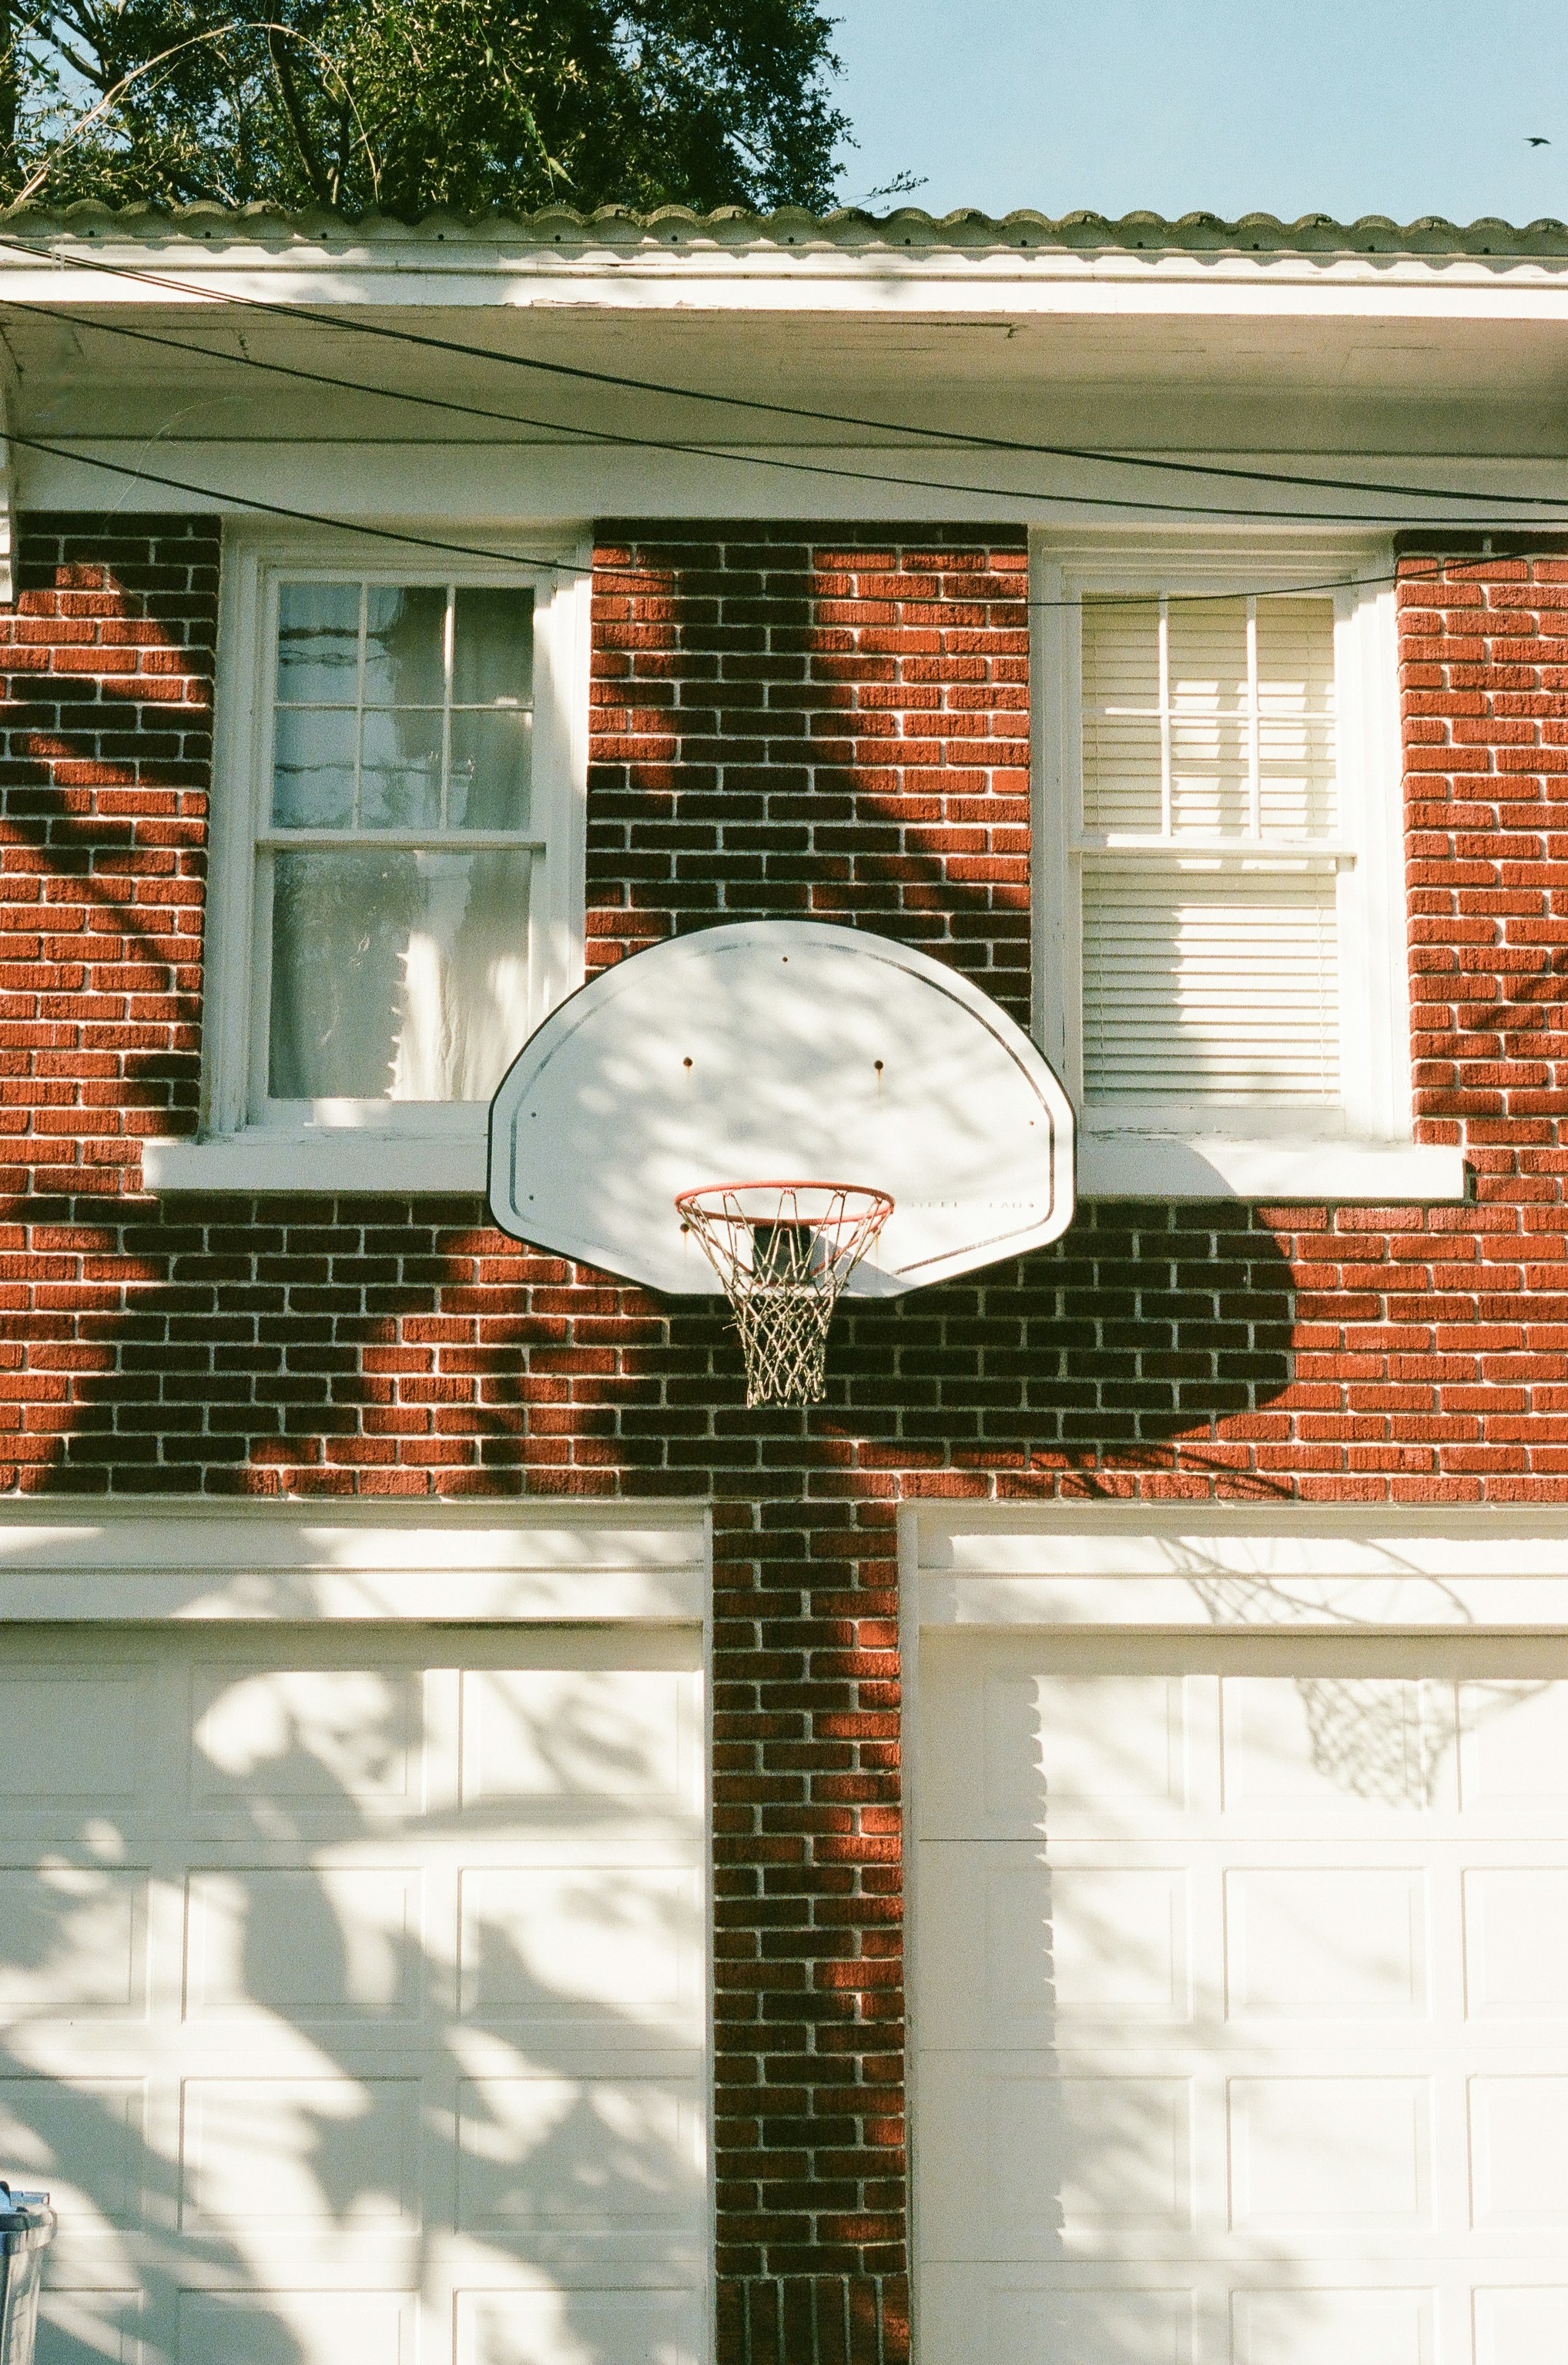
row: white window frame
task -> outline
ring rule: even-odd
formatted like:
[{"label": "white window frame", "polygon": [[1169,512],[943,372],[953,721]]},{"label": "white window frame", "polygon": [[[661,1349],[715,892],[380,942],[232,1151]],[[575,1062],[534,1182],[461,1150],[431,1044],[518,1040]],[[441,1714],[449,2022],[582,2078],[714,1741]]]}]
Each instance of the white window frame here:
[{"label": "white window frame", "polygon": [[[1463,1197],[1465,1185],[1461,1151],[1414,1144],[1402,781],[1392,546],[1385,541],[1251,535],[1225,540],[1142,531],[1084,537],[1041,532],[1032,544],[1035,801],[1034,981],[1036,1035],[1081,1113],[1080,1189],[1083,1195],[1357,1199]],[[1224,1111],[1176,1100],[1097,1108],[1084,1104],[1081,1037],[1081,651],[1079,601],[1094,596],[1304,590],[1334,583],[1339,794],[1338,824],[1323,855],[1336,863],[1340,988],[1340,1106],[1325,1112]]]},{"label": "white window frame", "polygon": [[589,554],[585,538],[537,545],[464,532],[480,550],[493,538],[495,556],[460,556],[350,532],[291,532],[226,526],[218,648],[210,869],[207,913],[201,1116],[197,1139],[145,1144],[143,1174],[149,1188],[324,1189],[384,1192],[483,1188],[487,1109],[484,1104],[342,1100],[269,1106],[264,1098],[270,964],[262,936],[257,844],[270,827],[273,690],[278,585],[287,577],[532,588],[534,598],[533,847],[530,895],[530,1008],[533,1026],[584,981]]}]

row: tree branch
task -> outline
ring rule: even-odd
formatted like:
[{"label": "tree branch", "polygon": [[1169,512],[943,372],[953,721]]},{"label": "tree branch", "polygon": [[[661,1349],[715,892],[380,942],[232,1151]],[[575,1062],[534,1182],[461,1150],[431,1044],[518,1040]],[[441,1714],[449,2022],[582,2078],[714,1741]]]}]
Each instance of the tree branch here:
[{"label": "tree branch", "polygon": [[312,137],[307,115],[286,52],[281,48],[274,30],[269,27],[265,35],[268,52],[277,80],[282,100],[309,185],[319,205],[330,208],[334,203],[332,188],[321,155]]}]

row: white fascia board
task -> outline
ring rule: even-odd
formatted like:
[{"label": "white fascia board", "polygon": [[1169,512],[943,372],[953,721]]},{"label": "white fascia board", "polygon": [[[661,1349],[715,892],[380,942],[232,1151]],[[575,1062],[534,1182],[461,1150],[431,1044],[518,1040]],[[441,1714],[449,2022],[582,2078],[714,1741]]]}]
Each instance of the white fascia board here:
[{"label": "white fascia board", "polygon": [[706,1514],[696,1503],[631,1507],[560,1501],[470,1505],[321,1502],[59,1505],[16,1502],[0,1506],[0,1621],[233,1619],[295,1621],[391,1620],[698,1624],[704,1615],[709,1555]]},{"label": "white fascia board", "polygon": [[62,238],[37,259],[0,249],[0,282],[7,302],[179,310],[248,297],[275,303],[348,308],[530,308],[541,305],[655,311],[672,309],[997,313],[1387,319],[1557,320],[1568,297],[1568,259],[1209,254],[994,249],[988,252],[792,252],[765,243],[736,251],[644,248],[626,253],[513,250],[446,243],[436,262],[427,241],[402,251],[382,241],[354,252],[171,241],[151,247],[132,240]]},{"label": "white fascia board", "polygon": [[1149,1628],[1174,1631],[1358,1632],[1557,1631],[1568,1624],[1568,1512],[1506,1506],[1424,1508],[1150,1505],[912,1508],[904,1515],[902,1546],[904,1574],[918,1586],[918,1615],[924,1626]]},{"label": "white fascia board", "polygon": [[[27,501],[33,508],[106,508],[133,495],[141,508],[262,517],[249,503],[286,502],[311,514],[452,539],[494,538],[498,520],[512,519],[533,540],[538,516],[713,518],[761,517],[996,523],[1000,518],[1050,529],[1162,535],[1183,525],[1160,508],[1173,499],[1170,476],[1117,460],[1114,501],[1150,500],[1148,511],[1099,504],[1107,492],[1104,467],[983,451],[890,446],[751,448],[737,459],[722,454],[540,441],[506,449],[436,437],[421,446],[411,508],[409,449],[320,450],[279,438],[276,443],[184,445],[171,437],[149,461],[138,443],[73,436],[70,453],[18,450]],[[1476,528],[1475,499],[1488,500],[1487,527],[1542,525],[1541,512],[1506,514],[1506,491],[1568,503],[1568,472],[1560,461],[1495,463],[1425,457],[1363,464],[1459,483],[1479,472],[1487,488],[1477,496],[1371,495],[1365,524],[1347,523],[1346,533],[1450,524]],[[1219,498],[1238,512],[1218,522],[1218,532],[1279,532],[1281,506],[1297,509],[1303,529],[1324,530],[1307,488],[1194,480],[1191,499]],[[491,502],[482,526],[466,521],[476,467],[481,467]],[[1352,498],[1329,488],[1324,500],[1342,514]],[[1249,499],[1267,514],[1250,528],[1244,513]],[[127,465],[151,470],[149,482],[118,473]],[[1263,469],[1281,465],[1278,454],[1257,461]]]},{"label": "white fascia board", "polygon": [[[1118,454],[1111,485],[1103,463],[957,446],[733,444],[696,450],[539,438],[507,445],[433,434],[417,445],[313,446],[301,441],[188,443],[171,434],[150,460],[139,443],[78,432],[46,452],[17,448],[31,506],[102,506],[134,496],[140,506],[250,515],[266,526],[265,504],[281,501],[312,514],[467,543],[493,543],[509,521],[535,545],[542,517],[747,517],[1019,521],[1064,538],[1089,533],[1164,543],[1192,530],[1192,513],[1170,505],[1217,499],[1229,513],[1213,521],[1208,543],[1245,537],[1254,556],[1260,537],[1316,534],[1320,549],[1298,543],[1298,560],[1345,567],[1349,543],[1406,526],[1542,526],[1540,499],[1568,503],[1568,464],[1558,458],[1484,460],[1472,454],[1361,457],[1355,465],[1396,476],[1408,492],[1368,490],[1361,517],[1354,496],[1326,485],[1319,501],[1309,487],[1269,481],[1269,470],[1334,471],[1348,454],[1282,459],[1278,452],[1171,454],[1200,471],[1213,462],[1223,476],[1183,482]],[[482,471],[488,502],[482,521],[471,516],[476,471]],[[1251,486],[1228,473],[1240,465],[1263,472]],[[1506,513],[1512,497],[1533,504],[1528,516]],[[409,448],[419,450],[418,484],[410,487]],[[1417,490],[1425,476],[1442,490]]]}]

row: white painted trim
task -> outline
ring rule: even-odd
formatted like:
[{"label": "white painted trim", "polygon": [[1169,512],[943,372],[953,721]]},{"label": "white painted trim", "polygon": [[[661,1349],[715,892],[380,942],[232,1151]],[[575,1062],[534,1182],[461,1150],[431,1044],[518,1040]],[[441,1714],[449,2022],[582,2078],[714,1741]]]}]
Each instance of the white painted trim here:
[{"label": "white painted trim", "polygon": [[[246,502],[290,501],[327,516],[472,543],[493,532],[496,518],[516,521],[518,536],[534,545],[544,516],[692,520],[776,519],[798,526],[804,513],[824,526],[881,521],[924,532],[938,522],[1028,521],[1066,532],[1137,531],[1149,547],[1169,531],[1172,478],[1129,457],[1105,466],[1047,455],[1008,454],[1002,489],[996,454],[953,445],[939,454],[892,439],[779,449],[748,442],[682,450],[540,437],[501,445],[434,435],[419,445],[311,444],[289,433],[271,439],[271,420],[258,412],[256,441],[184,441],[175,431],[159,443],[158,462],[181,486],[137,485],[139,509],[225,516],[242,527],[256,522]],[[1568,466],[1555,454],[1475,459],[1474,454],[1406,450],[1380,457],[1378,468],[1409,486],[1428,482],[1445,490],[1368,496],[1386,526],[1475,528],[1480,500],[1486,526],[1543,527],[1540,510],[1510,510],[1510,500],[1551,499],[1568,515]],[[24,507],[113,508],[128,480],[97,464],[126,462],[126,442],[82,433],[50,453],[17,450]],[[1230,507],[1294,505],[1309,529],[1319,499],[1341,510],[1345,495],[1262,483],[1249,488],[1227,474],[1186,479],[1186,499]],[[1275,470],[1296,463],[1267,444],[1245,450],[1170,451],[1199,468]],[[1370,467],[1357,441],[1330,433],[1311,468]],[[490,507],[482,523],[469,518],[475,478],[482,479]],[[134,447],[141,411],[121,405]],[[1470,482],[1480,489],[1461,499],[1454,489]],[[803,465],[846,474],[800,475]],[[832,335],[806,322],[799,334]],[[1128,379],[1148,383],[1140,364]]]},{"label": "white painted trim", "polygon": [[[1346,1139],[1235,1141],[1217,1137],[1084,1132],[1078,1147],[1078,1197],[1396,1203],[1461,1201],[1466,1194],[1465,1163],[1459,1149],[1356,1143]],[[482,1194],[487,1186],[487,1145],[482,1132],[418,1137],[322,1127],[286,1134],[263,1128],[196,1142],[157,1139],[143,1144],[143,1181],[151,1191],[353,1193],[356,1194]]]},{"label": "white painted trim", "polygon": [[[582,981],[585,971],[584,870],[590,547],[582,532],[546,529],[483,534],[499,561],[521,559],[521,567],[410,549],[403,561],[390,546],[353,533],[228,520],[226,525],[217,680],[215,767],[200,1142],[158,1146],[143,1169],[148,1187],[432,1189],[460,1187],[445,1180],[337,1181],[330,1152],[323,1163],[331,1179],[316,1183],[308,1152],[312,1137],[339,1129],[327,1124],[286,1131],[255,1126],[252,1076],[264,1034],[266,952],[256,920],[255,840],[269,793],[263,759],[270,734],[268,622],[273,583],[290,567],[325,568],[418,581],[526,581],[528,562],[542,561],[534,586],[535,791],[543,851],[535,857],[531,907],[531,1000],[535,1022]],[[417,1104],[350,1104],[362,1141],[357,1162],[365,1168],[384,1136],[395,1162],[407,1146],[441,1144],[457,1127],[483,1142],[487,1111],[439,1109],[421,1126]],[[265,1137],[270,1180],[164,1179],[179,1171],[160,1151],[248,1148],[253,1134]]]},{"label": "white painted trim", "polygon": [[1204,1135],[1178,1136],[1097,1131],[1085,1126],[1079,1139],[1079,1195],[1083,1198],[1233,1198],[1238,1200],[1387,1203],[1462,1201],[1466,1195],[1466,1169],[1459,1148],[1367,1143],[1346,1138],[1249,1140]]},{"label": "white painted trim", "polygon": [[487,1179],[487,1140],[483,1130],[422,1136],[324,1126],[286,1133],[261,1127],[197,1141],[155,1139],[143,1143],[143,1186],[152,1192],[194,1191],[350,1193],[354,1194],[484,1194]]},{"label": "white painted trim", "polygon": [[1345,1508],[1151,1505],[917,1508],[904,1522],[903,1567],[922,1627],[1051,1626],[1215,1631],[1279,1630],[1334,1632],[1568,1631],[1568,1509]]},{"label": "white painted trim", "polygon": [[299,1621],[386,1620],[700,1624],[710,1592],[708,1519],[702,1507],[684,1502],[627,1508],[562,1501],[456,1506],[362,1502],[153,1505],[116,1501],[101,1505],[10,1503],[0,1506],[0,1620],[143,1620],[227,1619]]}]

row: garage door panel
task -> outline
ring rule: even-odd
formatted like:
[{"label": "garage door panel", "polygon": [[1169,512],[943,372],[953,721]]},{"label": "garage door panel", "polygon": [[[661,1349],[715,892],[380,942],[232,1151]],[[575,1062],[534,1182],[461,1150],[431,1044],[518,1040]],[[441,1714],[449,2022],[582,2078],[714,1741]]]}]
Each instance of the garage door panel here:
[{"label": "garage door panel", "polygon": [[239,1865],[193,1870],[186,1883],[185,2015],[190,2021],[235,2020],[267,2014],[327,2025],[415,2017],[424,2003],[426,1943],[421,1875],[411,1866],[323,1864],[306,1868]]},{"label": "garage door panel", "polygon": [[1189,1941],[1189,1873],[1184,1866],[1074,1861],[1054,1865],[1035,1843],[974,1845],[931,1844],[922,1867],[923,1911],[952,1935],[920,1966],[918,2005],[924,2034],[932,2045],[1053,2046],[1062,2034],[1112,2022],[1180,2027],[1191,2021],[1193,2004]]},{"label": "garage door panel", "polygon": [[146,2091],[143,2079],[81,2076],[68,2082],[51,2077],[7,2075],[0,2079],[0,2156],[13,2182],[50,2190],[62,2220],[59,2247],[76,2247],[109,2233],[137,2229],[144,2219]]},{"label": "garage door panel", "polygon": [[457,2296],[457,2365],[700,2365],[706,2349],[701,2311],[690,2292],[577,2289],[551,2292],[464,2292]]},{"label": "garage door panel", "polygon": [[691,1811],[701,1795],[700,1732],[696,1687],[690,1674],[676,1670],[606,1668],[518,1670],[466,1669],[462,1679],[462,1799],[476,1808],[498,1799]]},{"label": "garage door panel", "polygon": [[666,2076],[650,2077],[497,2077],[465,2079],[459,2089],[460,2137],[456,2223],[460,2233],[518,2230],[539,2225],[559,2231],[680,2233],[689,2226],[705,2186],[702,2101],[697,2079]]},{"label": "garage door panel", "polygon": [[196,2078],[185,2081],[183,2102],[180,2224],[195,2232],[273,2225],[346,2232],[394,2223],[417,2223],[420,2215],[420,2089],[414,2079],[339,2075],[310,2078]]},{"label": "garage door panel", "polygon": [[1126,2292],[1089,2291],[1070,2293],[998,2292],[989,2311],[995,2355],[1014,2365],[1054,2365],[1069,2358],[1087,2365],[1189,2365],[1192,2358],[1192,2303],[1186,2292]]},{"label": "garage door panel", "polygon": [[1226,1810],[1281,1818],[1305,1814],[1331,1825],[1368,1821],[1390,1811],[1417,1816],[1452,1800],[1454,1706],[1450,1684],[1305,1669],[1299,1676],[1225,1676],[1220,1683],[1223,1795]]},{"label": "garage door panel", "polygon": [[660,1866],[623,1862],[591,1866],[483,1866],[462,1873],[458,2010],[465,2020],[521,2025],[531,2030],[589,2029],[605,2044],[700,2043],[706,1999],[702,1970],[703,1877],[697,1865]]},{"label": "garage door panel", "polygon": [[272,2288],[253,2292],[184,2292],[178,2299],[175,2365],[341,2365],[351,2357],[354,2365],[416,2365],[419,2309],[415,2296],[372,2290],[354,2292],[326,2292],[308,2287],[297,2292]]},{"label": "garage door panel", "polygon": [[1053,2072],[1037,2055],[934,2057],[923,2071],[920,2092],[923,2118],[943,2127],[943,2158],[928,2182],[929,2214],[922,2223],[922,2246],[933,2258],[1025,2259],[1095,2253],[1189,2230],[1194,2216],[1191,2086],[1182,2077],[1088,2071]]},{"label": "garage door panel", "polygon": [[1476,2226],[1507,2231],[1538,2227],[1568,2234],[1568,2076],[1516,2074],[1508,2076],[1476,2076],[1469,2081],[1473,2214]]},{"label": "garage door panel", "polygon": [[1224,1877],[1226,2016],[1233,2021],[1297,2019],[1353,2022],[1370,2018],[1403,2021],[1424,2017],[1428,2008],[1428,1877],[1421,1868],[1356,1866],[1272,1866],[1228,1868]]},{"label": "garage door panel", "polygon": [[1194,2303],[1191,2289],[1165,2281],[1148,2289],[1079,2282],[1073,2289],[1029,2281],[1025,2272],[976,2274],[975,2270],[938,2268],[926,2279],[920,2320],[922,2353],[945,2359],[983,2357],[992,2365],[1201,2365],[1194,2337]]},{"label": "garage door panel", "polygon": [[1568,1807],[1568,1682],[1561,1678],[1506,1680],[1497,1676],[1462,1683],[1459,1687],[1460,1757],[1462,1803],[1467,1810],[1482,1813],[1499,1809],[1557,1820]]},{"label": "garage door panel", "polygon": [[143,2341],[141,2294],[136,2288],[78,2289],[55,2287],[43,2292],[40,2303],[35,2348],[36,2365],[150,2365]]},{"label": "garage door panel", "polygon": [[1428,2079],[1417,2078],[1316,2075],[1232,2079],[1227,2094],[1232,2225],[1238,2232],[1256,2228],[1309,2233],[1334,2226],[1353,2234],[1371,2225],[1424,2231],[1432,2225],[1432,2097]]},{"label": "garage door panel", "polygon": [[1233,2302],[1233,2365],[1435,2365],[1433,2294],[1428,2290],[1327,2289],[1297,2286],[1238,2293]]},{"label": "garage door panel", "polygon": [[1476,2365],[1536,2365],[1568,2354],[1568,2285],[1521,2289],[1484,2288],[1475,2292],[1474,2306]]},{"label": "garage door panel", "polygon": [[197,1663],[192,1674],[190,1798],[198,1816],[253,1827],[274,1809],[293,1821],[354,1822],[365,1815],[402,1817],[420,1812],[425,1803],[427,1681],[418,1670],[352,1666],[261,1666],[232,1661]]},{"label": "garage door panel", "polygon": [[923,1731],[921,1828],[924,1836],[1023,1838],[1042,1829],[1048,1810],[1054,1828],[1071,1829],[1087,1803],[1098,1828],[1102,1798],[1114,1799],[1139,1827],[1167,1820],[1185,1806],[1190,1784],[1189,1707],[1182,1676],[1101,1672],[1063,1675],[1036,1664],[1026,1640],[1009,1639],[991,1667],[971,1652],[958,1653],[939,1707],[930,1701]]},{"label": "garage door panel", "polygon": [[1568,1866],[1534,1865],[1467,1868],[1462,1876],[1466,2007],[1469,2016],[1475,2021],[1568,2020]]},{"label": "garage door panel", "polygon": [[149,1869],[95,1862],[90,1847],[78,1846],[41,1862],[0,1866],[0,2012],[8,2016],[57,2015],[62,2009],[96,2017],[141,2017],[147,2009],[146,1948]]},{"label": "garage door panel", "polygon": [[137,1673],[100,1674],[56,1662],[9,1658],[0,1672],[0,1795],[6,1799],[8,1821],[75,1813],[107,1819],[139,1804],[154,1778],[154,1708],[150,1679]]}]

